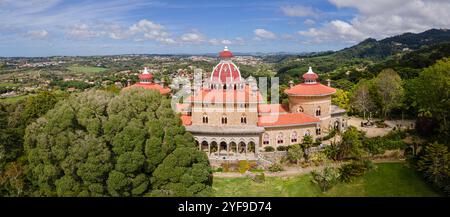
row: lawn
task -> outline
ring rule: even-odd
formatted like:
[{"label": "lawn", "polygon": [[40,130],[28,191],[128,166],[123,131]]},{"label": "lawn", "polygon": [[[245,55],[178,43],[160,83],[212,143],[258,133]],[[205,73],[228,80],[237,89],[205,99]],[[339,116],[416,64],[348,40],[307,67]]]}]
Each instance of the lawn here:
[{"label": "lawn", "polygon": [[19,101],[20,100],[25,99],[31,95],[19,95],[21,96],[8,97],[4,98],[0,98],[0,102],[9,103],[15,103]]},{"label": "lawn", "polygon": [[15,87],[20,86],[20,84],[10,83],[0,83],[0,87]]},{"label": "lawn", "polygon": [[67,69],[73,72],[80,73],[89,73],[93,74],[94,73],[98,73],[103,72],[107,70],[107,68],[98,67],[88,66],[83,66],[73,65],[68,67],[67,68]]},{"label": "lawn", "polygon": [[214,178],[213,187],[216,196],[233,197],[245,196],[292,197],[348,197],[353,196],[360,197],[395,196],[406,197],[435,196],[442,196],[428,186],[414,170],[401,163],[381,163],[377,164],[377,168],[361,177],[357,178],[350,183],[340,183],[335,186],[326,193],[322,193],[318,186],[312,183],[310,175],[306,174],[295,177],[284,178],[280,177],[266,177],[265,183],[256,183],[247,178]]}]

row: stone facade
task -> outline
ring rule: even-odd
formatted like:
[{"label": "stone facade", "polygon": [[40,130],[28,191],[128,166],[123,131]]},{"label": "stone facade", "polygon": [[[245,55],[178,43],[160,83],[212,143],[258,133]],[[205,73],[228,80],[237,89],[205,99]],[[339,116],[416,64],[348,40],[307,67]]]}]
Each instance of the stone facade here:
[{"label": "stone facade", "polygon": [[[232,53],[226,49],[219,54],[221,61],[213,70],[210,77],[203,81],[203,84],[195,87],[191,96],[186,98],[180,107],[189,112],[182,113],[182,119],[187,131],[192,133],[200,149],[206,152],[211,159],[220,160],[257,159],[267,146],[271,146],[275,149],[280,146],[286,146],[301,143],[305,135],[309,135],[314,139],[324,136],[328,130],[333,128],[344,131],[346,125],[344,116],[346,111],[331,105],[331,96],[336,90],[315,81],[319,77],[310,69],[303,77],[305,82],[294,86],[292,81],[290,88],[284,92],[288,95],[289,104],[286,110],[279,104],[264,104],[254,78],[242,79],[239,70],[231,61]],[[272,122],[266,120],[268,118],[275,118]]]}]

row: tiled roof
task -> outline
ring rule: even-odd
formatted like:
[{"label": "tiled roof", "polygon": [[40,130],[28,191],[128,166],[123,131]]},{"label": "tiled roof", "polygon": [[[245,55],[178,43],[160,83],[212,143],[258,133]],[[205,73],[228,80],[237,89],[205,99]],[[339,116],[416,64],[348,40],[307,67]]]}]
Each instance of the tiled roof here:
[{"label": "tiled roof", "polygon": [[248,85],[246,85],[243,90],[224,90],[220,89],[220,90],[215,89],[203,88],[194,96],[187,97],[185,102],[190,102],[192,101],[213,103],[232,102],[244,102],[242,103],[249,102],[262,102],[262,95],[258,90],[254,96]]},{"label": "tiled roof", "polygon": [[281,104],[259,104],[258,107],[258,113],[277,113],[287,113],[288,111],[288,109],[284,106]]},{"label": "tiled roof", "polygon": [[289,95],[295,95],[312,96],[329,95],[335,93],[336,91],[335,89],[324,85],[319,83],[309,84],[301,83],[293,87],[285,90],[284,92]]},{"label": "tiled roof", "polygon": [[268,127],[289,126],[303,125],[308,124],[312,124],[320,122],[321,121],[317,118],[303,113],[286,113],[288,114],[270,115],[263,115],[258,117],[258,126]]}]

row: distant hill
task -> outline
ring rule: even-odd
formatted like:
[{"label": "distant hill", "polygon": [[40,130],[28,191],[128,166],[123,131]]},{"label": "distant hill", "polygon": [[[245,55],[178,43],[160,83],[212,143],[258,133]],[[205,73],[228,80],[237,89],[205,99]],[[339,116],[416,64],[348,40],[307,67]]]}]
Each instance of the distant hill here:
[{"label": "distant hill", "polygon": [[341,58],[357,58],[382,59],[395,54],[407,51],[416,50],[427,46],[431,46],[442,43],[446,42],[450,42],[450,30],[446,29],[431,29],[421,33],[406,33],[399,35],[383,39],[378,41],[378,40],[371,38],[365,40],[356,45],[336,52],[332,54],[336,57]]}]

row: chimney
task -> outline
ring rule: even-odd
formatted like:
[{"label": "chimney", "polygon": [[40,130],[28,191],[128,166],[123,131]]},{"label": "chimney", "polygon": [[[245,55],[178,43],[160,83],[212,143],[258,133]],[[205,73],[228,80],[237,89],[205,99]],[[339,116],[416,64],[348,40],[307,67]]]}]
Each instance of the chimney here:
[{"label": "chimney", "polygon": [[291,89],[294,85],[294,83],[291,79],[289,82],[289,86]]}]

